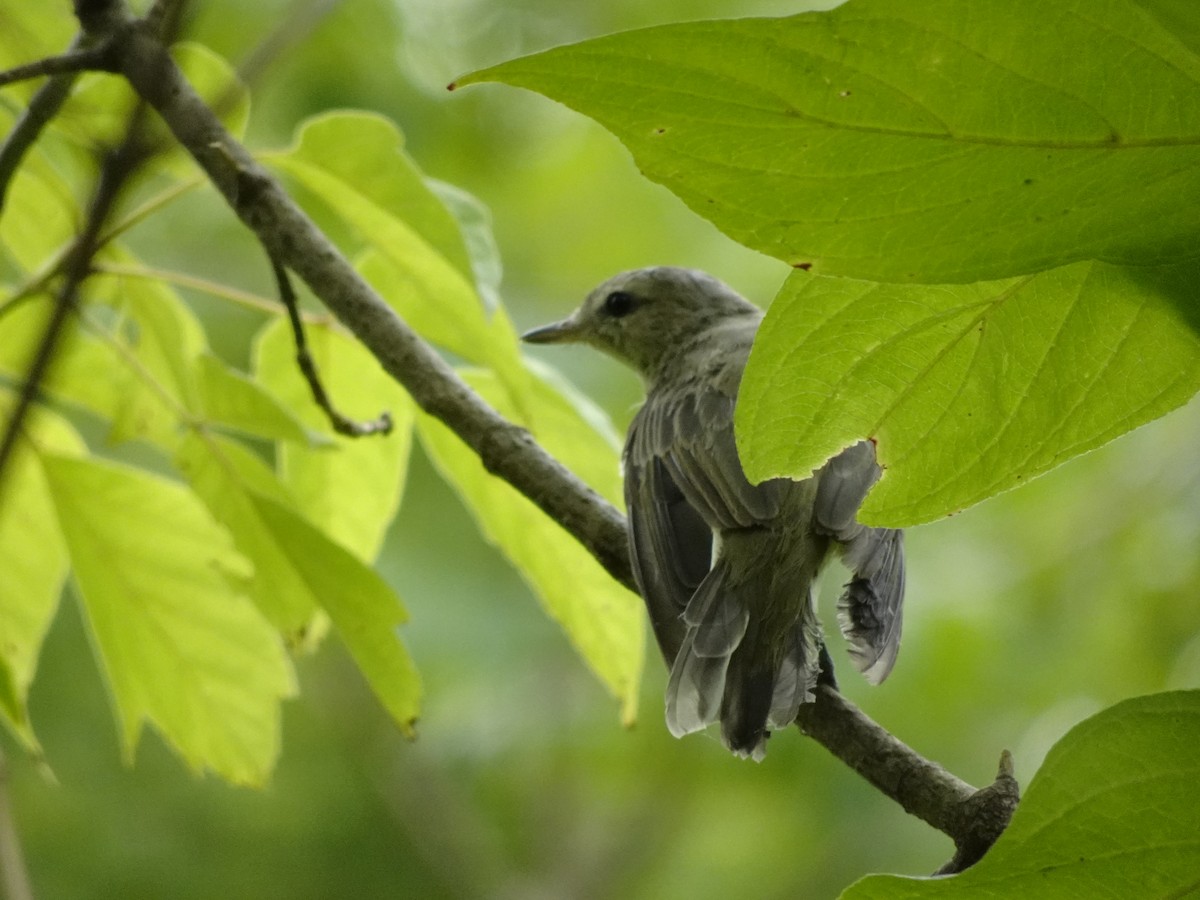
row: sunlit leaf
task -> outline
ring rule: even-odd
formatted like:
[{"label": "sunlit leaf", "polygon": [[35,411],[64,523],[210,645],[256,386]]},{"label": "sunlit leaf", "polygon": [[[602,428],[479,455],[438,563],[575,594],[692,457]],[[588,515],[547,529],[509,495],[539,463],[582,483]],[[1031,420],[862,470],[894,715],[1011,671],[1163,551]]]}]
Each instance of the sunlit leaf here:
[{"label": "sunlit leaf", "polygon": [[871,875],[841,894],[844,900],[895,900],[946,897],[965,900],[989,898],[1138,897],[1184,898],[1200,888],[1200,759],[1194,750],[1200,729],[1200,691],[1157,694],[1125,701],[1078,725],[1052,749],[1025,793],[1009,827],[981,862],[952,878],[916,879]]},{"label": "sunlit leaf", "polygon": [[[107,275],[96,280],[92,295],[96,303],[109,304],[116,315],[112,325],[105,333],[108,341],[116,347],[113,371],[130,387],[122,395],[113,416],[111,440],[118,442],[142,438],[171,447],[177,438],[179,422],[189,414],[200,417],[200,406],[197,360],[208,344],[203,329],[195,315],[177,293],[166,284],[141,278]],[[108,250],[125,260],[128,256],[116,247]]]},{"label": "sunlit leaf", "polygon": [[210,353],[203,353],[198,357],[197,378],[200,405],[206,420],[247,434],[270,439],[307,443],[315,439],[293,412],[254,380],[235,370]]},{"label": "sunlit leaf", "polygon": [[[459,222],[404,149],[404,137],[394,122],[379,114],[357,111],[337,111],[316,116],[304,122],[298,130],[295,145],[287,154],[286,161],[305,163],[323,171],[370,199],[373,204],[390,216],[406,223],[468,280],[472,277],[473,267]],[[326,196],[326,201],[336,209],[339,205]],[[371,242],[371,234],[363,234],[364,241]]]},{"label": "sunlit leaf", "polygon": [[457,185],[426,178],[427,184],[456,219],[469,256],[476,287],[489,313],[499,308],[501,303],[499,291],[503,273],[502,261],[492,227],[492,219],[490,211],[480,200]]},{"label": "sunlit leaf", "polygon": [[398,628],[408,618],[398,598],[384,580],[372,569],[291,510],[262,496],[255,496],[254,502],[257,512],[269,526],[292,563],[307,581],[374,692],[406,736],[415,737],[415,723],[420,710],[421,686],[416,668],[399,636]]},{"label": "sunlit leaf", "polygon": [[[612,693],[621,701],[625,721],[632,721],[636,711],[637,689],[642,667],[644,618],[640,600],[613,581],[588,552],[506,482],[486,472],[479,458],[438,421],[424,415],[417,420],[422,441],[438,469],[457,490],[488,539],[500,547],[539,596],[548,613],[560,623],[579,652]],[[615,440],[588,422],[595,414],[583,415],[572,401],[543,381],[534,378],[527,417],[521,417],[508,401],[495,376],[482,370],[463,373],[469,384],[506,416],[525,425],[550,452],[612,501],[621,493]]]},{"label": "sunlit leaf", "polygon": [[[400,149],[398,131],[375,116],[343,114],[315,120],[302,130],[297,147],[288,153],[270,156],[268,162],[291,176],[325,203],[367,245],[357,268],[420,335],[469,361],[486,365],[498,372],[517,399],[528,389],[515,333],[501,309],[489,314],[475,288],[472,264],[455,221]],[[364,157],[357,159],[361,141]]]},{"label": "sunlit leaf", "polygon": [[255,577],[245,588],[267,620],[296,641],[304,632],[315,610],[315,601],[302,575],[297,572],[274,531],[264,522],[253,500],[256,494],[268,496],[287,504],[291,498],[266,464],[236,441],[210,434],[204,435],[190,432],[182,439],[175,457],[176,465],[214,518],[229,530],[240,552],[252,562]]},{"label": "sunlit leaf", "polygon": [[501,307],[488,314],[477,295],[471,294],[471,302],[441,303],[433,292],[434,282],[418,283],[413,281],[411,272],[389,255],[375,250],[368,250],[355,262],[359,271],[424,339],[468,361],[490,367],[501,376],[512,397],[521,399],[530,388],[526,371],[521,362],[516,332],[505,310]]},{"label": "sunlit leaf", "polygon": [[[107,274],[90,277],[84,303],[64,328],[45,388],[51,395],[91,411],[111,422],[110,438],[114,443],[141,438],[172,447],[182,418],[202,419],[196,372],[197,359],[207,345],[200,322],[176,292],[167,285],[146,279]],[[58,300],[51,293],[40,292],[21,300],[2,314],[4,340],[0,342],[0,370],[23,377]],[[128,261],[133,258],[121,247],[109,243],[101,253],[106,260]]]},{"label": "sunlit leaf", "polygon": [[278,448],[281,477],[299,508],[311,522],[319,523],[325,533],[367,562],[374,559],[400,502],[410,452],[414,410],[408,394],[382,370],[377,360],[357,342],[328,325],[306,325],[308,346],[334,407],[355,420],[373,419],[386,411],[394,423],[391,434],[354,439],[333,436],[325,414],[317,407],[295,363],[293,338],[283,319],[270,323],[261,333],[255,345],[255,374],[302,420],[312,428],[330,435],[331,447],[312,448],[290,443]]},{"label": "sunlit leaf", "polygon": [[[125,80],[106,73],[89,73],[82,76],[54,121],[54,127],[87,149],[98,144],[114,147],[120,144],[128,128],[137,97]],[[227,129],[237,138],[244,133],[249,114],[249,94],[228,62],[205,45],[180,41],[171,47],[171,53],[189,83],[217,114]],[[157,161],[158,170],[169,168],[184,176],[194,171],[194,162],[168,138],[165,126],[149,116],[143,125],[150,133],[150,139],[159,139],[171,151]]]},{"label": "sunlit leaf", "polygon": [[1185,403],[1200,387],[1200,336],[1185,323],[1169,298],[1189,291],[1200,275],[1191,267],[1158,270],[1081,263],[1010,281],[948,286],[885,285],[796,273],[789,279],[763,323],[738,397],[737,424],[744,465],[754,480],[780,475],[805,477],[837,451],[863,437],[874,438],[886,474],[867,499],[861,518],[876,524],[910,525],[947,515],[1020,484]]},{"label": "sunlit leaf", "polygon": [[[28,718],[26,703],[44,638],[55,612],[68,569],[67,550],[42,470],[31,448],[71,455],[84,453],[83,441],[67,423],[45,410],[37,407],[26,421],[24,439],[18,442],[0,481],[0,715],[27,748],[35,751],[37,742]],[[0,389],[0,421],[8,422],[16,397]]]},{"label": "sunlit leaf", "polygon": [[676,24],[617,34],[520,58],[460,78],[459,85],[492,80],[533,89],[593,117],[625,142],[642,171],[739,242],[783,260],[821,272],[886,281],[963,282],[1026,273],[1089,258],[1128,264],[1167,264],[1197,257],[1200,235],[1200,52],[1174,34],[1195,35],[1198,7],[1139,0],[1016,0],[986,5],[969,0],[853,0],[833,10],[778,19],[746,19]]},{"label": "sunlit leaf", "polygon": [[25,163],[13,174],[4,197],[3,214],[0,218],[0,253],[27,275],[47,269],[70,245],[78,230],[79,205],[64,180],[59,176],[35,147],[31,150]]},{"label": "sunlit leaf", "polygon": [[69,44],[78,27],[70,15],[46,15],[47,4],[7,4],[0,12],[0,70],[59,53]]},{"label": "sunlit leaf", "polygon": [[234,783],[263,784],[274,764],[280,742],[280,699],[294,692],[294,676],[278,635],[242,593],[242,582],[252,574],[228,537],[193,495],[172,482],[123,466],[45,454],[42,461],[93,639],[119,716],[125,754],[132,759],[144,720],[153,724],[194,770],[211,769]]},{"label": "sunlit leaf", "polygon": [[299,513],[286,490],[262,462],[231,439],[191,434],[183,442],[176,462],[214,515],[230,529],[238,548],[254,565],[255,577],[249,588],[259,608],[299,646],[305,642],[317,608],[326,612],[382,702],[406,733],[410,733],[418,711],[420,688],[417,673],[395,629],[406,617],[397,597],[374,571]]}]

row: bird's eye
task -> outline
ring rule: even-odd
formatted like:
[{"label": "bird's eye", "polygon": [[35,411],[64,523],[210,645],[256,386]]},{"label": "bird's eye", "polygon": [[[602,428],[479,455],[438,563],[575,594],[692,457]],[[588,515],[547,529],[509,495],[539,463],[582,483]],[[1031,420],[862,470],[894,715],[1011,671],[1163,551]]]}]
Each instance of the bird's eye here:
[{"label": "bird's eye", "polygon": [[623,291],[614,291],[605,298],[604,307],[605,313],[615,318],[623,317],[633,311],[636,304],[636,298],[630,293]]}]

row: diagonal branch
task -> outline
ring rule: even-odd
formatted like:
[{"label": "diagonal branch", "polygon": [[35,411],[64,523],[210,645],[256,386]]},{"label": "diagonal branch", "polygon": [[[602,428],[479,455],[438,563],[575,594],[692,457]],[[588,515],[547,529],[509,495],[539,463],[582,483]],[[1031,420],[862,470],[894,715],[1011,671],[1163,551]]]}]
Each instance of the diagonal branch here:
[{"label": "diagonal branch", "polygon": [[[108,24],[93,37],[113,39],[119,69],[140,96],[155,109],[276,262],[297,274],[410,394],[422,409],[444,422],[479,456],[486,469],[517,488],[588,549],[616,580],[634,590],[623,518],[618,512],[534,442],[526,431],[506,421],[479,398],[432,348],[423,342],[371,288],[271,176],[234,140],[182,76],[154,34],[133,21],[124,5],[113,0],[92,0],[105,8]],[[799,725],[814,739],[908,811],[953,837],[960,852],[951,864],[968,865],[983,852],[974,850],[980,821],[992,822],[992,840],[1002,829],[1015,799],[1015,782],[1003,772],[996,785],[979,792],[897,740],[833,690],[821,688],[817,702],[803,709]]]}]

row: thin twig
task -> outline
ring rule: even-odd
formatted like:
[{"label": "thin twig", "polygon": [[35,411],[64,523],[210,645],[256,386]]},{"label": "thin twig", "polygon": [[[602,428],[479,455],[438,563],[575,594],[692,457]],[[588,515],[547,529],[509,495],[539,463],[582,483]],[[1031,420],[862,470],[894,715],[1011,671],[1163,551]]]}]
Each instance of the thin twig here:
[{"label": "thin twig", "polygon": [[63,54],[34,61],[0,72],[0,87],[34,78],[64,74],[77,74],[84,71],[95,70],[106,70],[110,68],[109,55],[106,48],[102,46],[79,50],[71,50]]},{"label": "thin twig", "polygon": [[272,265],[281,300],[288,313],[296,346],[296,361],[311,390],[315,402],[325,413],[336,433],[349,437],[361,437],[377,434],[388,435],[394,426],[389,412],[384,411],[376,419],[363,422],[357,422],[345,416],[334,408],[320,379],[318,368],[309,350],[296,296],[285,268],[272,257]]}]

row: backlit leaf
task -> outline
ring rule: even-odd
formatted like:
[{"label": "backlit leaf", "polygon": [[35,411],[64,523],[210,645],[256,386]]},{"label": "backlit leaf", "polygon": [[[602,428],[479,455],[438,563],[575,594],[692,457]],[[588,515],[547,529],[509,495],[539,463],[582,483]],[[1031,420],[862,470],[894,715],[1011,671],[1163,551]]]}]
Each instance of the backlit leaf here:
[{"label": "backlit leaf", "polygon": [[1194,39],[1200,7],[1143,0],[1017,0],[983,5],[973,0],[851,0],[836,9],[776,19],[746,19],[675,24],[607,36],[505,62],[460,79],[459,84],[496,80],[538,91],[594,118],[623,141],[642,170],[736,240],[787,262],[821,272],[885,281],[965,282],[1032,272],[1088,258],[1139,265],[1172,263],[1197,257],[1200,238],[1200,57]]},{"label": "backlit leaf", "polygon": [[796,273],[788,280],[761,327],[740,392],[736,419],[744,464],[754,480],[781,475],[805,477],[842,448],[863,437],[874,438],[885,475],[864,504],[861,519],[872,524],[911,525],[947,515],[1020,484],[1185,403],[1200,387],[1200,339],[1168,298],[1188,292],[1200,276],[1192,266],[1158,270],[1082,263],[1004,282],[934,286],[886,285]]},{"label": "backlit leaf", "polygon": [[[514,488],[486,471],[478,457],[437,420],[422,415],[418,420],[419,434],[435,465],[458,492],[488,539],[499,546],[538,595],[549,614],[560,623],[581,655],[622,704],[623,718],[630,723],[636,712],[637,689],[642,667],[644,616],[640,599],[613,581],[589,553]],[[532,380],[536,389],[529,395],[529,412],[523,417],[512,407],[494,374],[475,370],[463,373],[469,384],[503,415],[528,427],[548,451],[615,503],[620,491],[616,444],[611,435],[596,429],[576,406],[587,402],[577,397],[575,404],[540,378]]]},{"label": "backlit leaf", "polygon": [[1025,793],[1007,830],[980,863],[959,875],[947,878],[917,879],[872,875],[842,893],[843,900],[920,900],[937,897],[973,900],[1012,897],[1046,900],[1069,897],[1108,898],[1180,898],[1192,896],[1200,889],[1200,763],[1195,749],[1200,727],[1200,691],[1155,694],[1120,703],[1077,725],[1051,751]]},{"label": "backlit leaf", "polygon": [[144,720],[153,724],[194,770],[211,769],[235,783],[263,784],[280,750],[280,699],[295,692],[294,676],[279,637],[242,592],[242,582],[252,574],[228,537],[193,495],[175,483],[124,466],[45,454],[42,461],[89,625],[120,721],[125,754],[132,759]]}]

